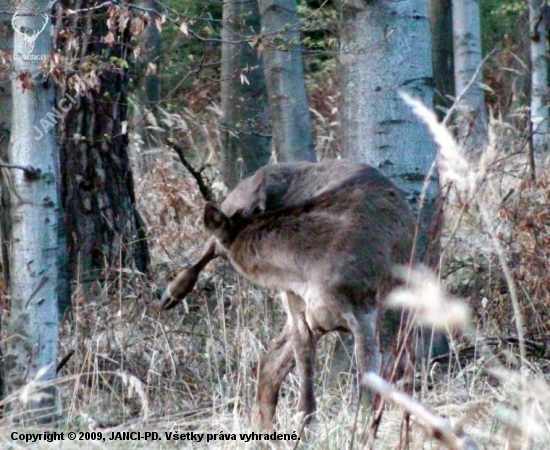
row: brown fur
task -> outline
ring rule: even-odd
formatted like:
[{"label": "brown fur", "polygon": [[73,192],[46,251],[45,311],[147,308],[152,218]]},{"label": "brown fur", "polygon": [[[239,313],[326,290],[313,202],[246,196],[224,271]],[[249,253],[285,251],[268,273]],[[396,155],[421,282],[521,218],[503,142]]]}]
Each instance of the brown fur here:
[{"label": "brown fur", "polygon": [[[221,206],[221,210],[226,216],[246,218],[265,212],[273,211],[282,207],[295,205],[315,197],[327,191],[336,188],[367,166],[344,160],[330,160],[319,163],[300,162],[276,164],[265,166],[249,177],[241,181],[227,197]],[[181,302],[193,289],[199,274],[212,259],[223,255],[223,251],[211,238],[206,245],[204,254],[196,264],[180,272],[177,276],[167,287],[162,297],[161,302],[163,309],[171,309]]]},{"label": "brown fur", "polygon": [[[414,219],[399,190],[378,171],[366,165],[357,165],[355,171],[327,188],[318,195],[263,213],[256,205],[247,215],[236,211],[230,218],[211,204],[205,207],[205,226],[217,239],[220,249],[239,273],[259,285],[285,292],[284,299],[288,315],[287,325],[261,362],[258,391],[260,419],[266,428],[272,425],[280,386],[295,361],[302,382],[299,409],[308,420],[315,410],[313,382],[316,343],[319,336],[328,331],[347,330],[354,334],[357,356],[360,372],[379,371],[379,318],[383,309],[382,300],[394,283],[391,276],[393,264],[409,264],[413,245]],[[397,334],[396,328],[382,330],[391,337]]]}]

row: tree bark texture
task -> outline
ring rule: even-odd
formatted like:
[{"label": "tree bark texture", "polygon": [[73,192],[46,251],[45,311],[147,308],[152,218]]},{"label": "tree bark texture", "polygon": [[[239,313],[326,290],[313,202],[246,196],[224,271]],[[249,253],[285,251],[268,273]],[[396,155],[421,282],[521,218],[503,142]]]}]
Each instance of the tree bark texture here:
[{"label": "tree bark texture", "polygon": [[[57,47],[60,54],[80,62],[62,79],[57,92],[59,101],[68,98],[72,105],[69,113],[64,115],[58,126],[60,147],[63,203],[65,209],[71,278],[86,282],[96,280],[101,270],[111,267],[130,267],[145,272],[150,261],[143,224],[136,209],[133,180],[128,155],[128,135],[126,131],[128,107],[128,76],[127,65],[130,49],[129,10],[108,9],[113,14],[107,22],[109,15],[99,14],[97,10],[71,16],[62,24],[58,24],[57,34],[62,26],[67,32],[57,37]],[[73,9],[85,9],[96,4],[88,0],[82,0],[74,4],[70,2],[64,5]],[[97,66],[84,63],[99,57],[105,62]],[[77,39],[78,45],[74,45],[73,38]]]},{"label": "tree bark texture", "polygon": [[[8,194],[10,173],[8,169],[0,169],[1,192],[0,195],[0,229],[1,261],[2,281],[5,289],[9,284],[9,238],[11,234],[11,221],[9,217],[9,199]],[[8,162],[8,145],[10,140],[12,105],[11,81],[9,83],[10,71],[1,71],[0,76],[0,157],[3,162]],[[11,15],[0,15],[0,51],[11,55],[13,48],[13,35],[14,31],[11,22]],[[4,12],[8,10],[9,0],[0,0],[0,6]]]},{"label": "tree bark texture", "polygon": [[448,109],[452,106],[455,93],[454,78],[453,45],[452,18],[452,0],[428,0],[428,7],[432,36],[432,53],[434,80],[435,89],[434,96],[434,105],[439,118],[443,119]]},{"label": "tree bark texture", "polygon": [[[9,259],[11,228],[10,207],[9,199],[10,175],[9,169],[0,169],[0,231],[1,265],[3,290],[7,290],[10,284]],[[3,162],[9,162],[8,153],[8,147],[10,139],[11,129],[12,100],[11,85],[9,81],[10,73],[0,72],[0,82],[3,89],[0,95],[0,157]],[[0,51],[11,53],[13,49],[13,36],[14,30],[10,23],[11,15],[0,16]],[[4,398],[4,375],[3,365],[0,365],[0,398]],[[0,0],[0,6],[3,10],[7,10],[10,0]],[[0,347],[0,357],[3,361],[3,351]],[[0,332],[2,329],[3,324],[0,315]]]},{"label": "tree bark texture", "polygon": [[341,18],[342,146],[347,157],[370,164],[383,170],[399,188],[404,191],[415,212],[421,211],[419,249],[422,258],[427,258],[432,265],[437,261],[439,221],[434,215],[438,194],[438,178],[436,172],[431,173],[427,186],[424,202],[419,205],[425,181],[436,158],[436,149],[428,130],[412,112],[399,96],[399,91],[404,91],[431,107],[433,103],[433,84],[430,31],[426,2],[422,0],[410,0],[397,2],[390,0],[379,0],[366,2],[361,0],[343,0]]},{"label": "tree bark texture", "polygon": [[[10,182],[11,251],[10,258],[11,278],[10,282],[11,308],[3,362],[7,395],[14,394],[25,386],[33,386],[27,401],[19,394],[9,406],[11,413],[19,420],[45,421],[52,420],[57,412],[58,395],[55,385],[44,389],[40,384],[55,379],[58,338],[58,298],[59,224],[58,162],[57,145],[54,134],[38,132],[42,127],[42,122],[52,110],[54,103],[54,82],[41,74],[40,59],[24,59],[34,57],[49,56],[51,52],[51,19],[44,9],[20,9],[15,26],[12,90],[13,100],[11,137],[9,151],[10,163],[28,170],[10,169]],[[34,32],[36,39],[31,47],[25,35],[30,36]],[[48,1],[34,2],[44,8]]]},{"label": "tree bark texture", "polygon": [[159,61],[162,48],[162,39],[161,32],[157,24],[160,15],[158,11],[160,7],[155,0],[138,0],[137,5],[148,10],[146,23],[142,33],[137,39],[138,50],[133,64],[135,71],[137,89],[132,97],[132,117],[133,129],[139,134],[141,141],[135,156],[137,171],[143,173],[150,171],[155,165],[157,150],[162,144],[162,136],[151,125],[151,116],[157,122],[156,108],[161,100],[161,90]]},{"label": "tree bark texture", "polygon": [[296,0],[258,0],[262,26],[262,40],[264,67],[266,78],[274,147],[279,162],[302,160],[315,161],[316,157],[313,141],[311,123],[306,92],[300,40],[299,22],[296,9]]},{"label": "tree bark texture", "polygon": [[482,57],[479,0],[452,0],[454,61],[456,98],[458,98],[456,123],[458,139],[469,153],[478,154],[486,143],[487,125],[487,114],[482,84],[482,73],[481,69]]},{"label": "tree bark texture", "polygon": [[269,128],[269,118],[266,86],[262,60],[251,44],[251,39],[260,33],[260,18],[257,2],[245,0],[229,0],[224,2],[222,25],[222,56],[221,69],[222,79],[221,90],[222,110],[224,115],[222,132],[223,142],[221,157],[221,169],[224,181],[228,188],[232,189],[240,179],[255,171],[260,167],[268,163],[271,155],[271,138]]},{"label": "tree bark texture", "polygon": [[531,61],[531,107],[532,143],[535,154],[546,154],[548,147],[548,49],[546,23],[543,16],[543,3],[539,0],[529,0],[530,45]]}]

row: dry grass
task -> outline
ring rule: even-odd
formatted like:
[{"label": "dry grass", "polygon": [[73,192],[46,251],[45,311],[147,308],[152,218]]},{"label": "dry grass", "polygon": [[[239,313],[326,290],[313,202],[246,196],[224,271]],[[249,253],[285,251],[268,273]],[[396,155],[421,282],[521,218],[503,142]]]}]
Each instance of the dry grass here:
[{"label": "dry grass", "polygon": [[[62,401],[60,431],[156,431],[162,434],[171,431],[219,434],[259,432],[253,420],[257,365],[271,339],[277,335],[285,318],[276,295],[257,289],[236,276],[223,261],[208,267],[184,306],[169,312],[159,310],[158,291],[175,272],[197,258],[205,239],[201,223],[203,200],[177,163],[164,162],[137,181],[139,203],[150,232],[154,282],[142,279],[129,272],[115,272],[107,284],[76,288],[73,316],[63,322],[60,355],[75,351],[56,382]],[[441,276],[450,291],[466,300],[473,312],[473,322],[454,333],[454,350],[469,347],[454,364],[439,363],[419,369],[414,396],[458,429],[462,428],[480,447],[485,449],[550,448],[550,390],[548,384],[548,351],[524,341],[522,348],[540,350],[520,360],[518,345],[484,337],[522,334],[536,343],[548,334],[549,291],[546,264],[550,243],[547,203],[550,199],[549,174],[541,171],[538,184],[532,187],[525,182],[524,154],[506,158],[503,143],[519,141],[504,125],[493,124],[494,138],[483,162],[476,167],[460,156],[459,149],[446,147],[449,171],[443,166],[442,178],[456,182],[446,208],[447,222],[443,246],[445,259]],[[357,405],[357,389],[353,370],[334,375],[345,359],[333,356],[338,336],[327,336],[319,352],[317,391],[319,411],[310,430],[306,430],[298,448],[348,448],[353,434],[356,448],[364,448],[365,421],[353,428]],[[279,404],[277,429],[285,433],[300,432],[300,417],[296,415],[298,380],[292,374],[284,385]],[[403,410],[390,404],[384,415],[374,448],[398,448]],[[161,447],[258,448],[258,442],[226,441],[166,443],[164,438]],[[7,417],[0,422],[0,441],[15,448],[59,448],[59,443],[18,444],[11,439],[13,427]],[[416,449],[441,448],[421,426],[414,424],[409,448]],[[151,443],[135,442],[95,442],[97,448],[155,448]],[[510,301],[511,284],[506,269],[515,288],[523,330],[518,334],[517,310]],[[428,290],[419,282],[409,296],[427,302]],[[63,442],[63,448],[90,447],[91,442]],[[436,299],[446,295],[438,286],[428,297]],[[293,441],[282,441],[279,448],[295,448]],[[435,314],[447,306],[436,302]]]}]

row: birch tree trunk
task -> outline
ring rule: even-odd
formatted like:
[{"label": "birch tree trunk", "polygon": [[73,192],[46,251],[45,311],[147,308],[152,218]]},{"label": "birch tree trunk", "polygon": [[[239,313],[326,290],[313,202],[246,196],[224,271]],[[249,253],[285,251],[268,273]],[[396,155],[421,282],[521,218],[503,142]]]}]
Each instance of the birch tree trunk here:
[{"label": "birch tree trunk", "polygon": [[308,106],[301,53],[299,25],[296,8],[296,0],[258,0],[262,26],[262,40],[264,68],[265,71],[274,147],[279,162],[299,160],[316,161],[316,156],[313,141],[311,123]]},{"label": "birch tree trunk", "polygon": [[433,103],[433,84],[430,29],[425,0],[412,0],[397,2],[390,0],[380,0],[368,2],[353,0],[343,0],[341,13],[342,133],[342,146],[347,157],[370,164],[383,170],[398,187],[402,189],[417,212],[421,209],[419,251],[432,265],[438,261],[438,238],[439,222],[433,217],[438,193],[438,179],[434,172],[429,179],[424,204],[420,205],[420,198],[425,180],[436,157],[436,148],[428,131],[397,94],[401,89],[431,107]]},{"label": "birch tree trunk", "polygon": [[[52,419],[57,410],[58,397],[55,387],[42,388],[40,384],[56,378],[56,363],[58,339],[58,231],[59,187],[58,156],[54,133],[36,133],[43,128],[41,123],[52,111],[54,104],[54,89],[52,80],[45,77],[40,71],[41,59],[49,57],[51,52],[51,18],[45,12],[46,0],[33,3],[43,9],[20,9],[14,24],[15,34],[13,52],[14,73],[12,78],[13,104],[12,129],[9,152],[10,162],[27,170],[11,169],[10,214],[13,226],[11,232],[11,311],[5,348],[4,368],[7,394],[13,394],[32,382],[34,392],[26,401],[24,396],[19,396],[9,405],[16,418],[45,420]],[[24,37],[34,35],[36,41]],[[34,411],[32,415],[25,415],[30,411]]]},{"label": "birch tree trunk", "polygon": [[532,128],[532,146],[535,153],[541,155],[546,153],[548,149],[548,61],[548,50],[546,32],[546,23],[544,19],[542,7],[543,3],[539,0],[529,0],[530,45],[531,61],[531,109],[530,113]]},{"label": "birch tree trunk", "polygon": [[257,2],[246,0],[226,0],[223,7],[222,32],[222,55],[221,70],[222,78],[221,91],[222,109],[224,114],[222,135],[223,141],[221,156],[221,170],[225,184],[231,189],[244,177],[268,163],[271,153],[271,140],[269,134],[269,118],[266,86],[262,60],[249,43],[249,38],[260,33],[260,16]]},{"label": "birch tree trunk", "polygon": [[482,59],[479,0],[452,0],[453,10],[453,26],[454,58],[456,98],[458,99],[456,121],[458,139],[469,153],[476,154],[482,149],[486,142],[486,134],[487,114],[483,90],[481,85],[482,79],[481,63]]}]

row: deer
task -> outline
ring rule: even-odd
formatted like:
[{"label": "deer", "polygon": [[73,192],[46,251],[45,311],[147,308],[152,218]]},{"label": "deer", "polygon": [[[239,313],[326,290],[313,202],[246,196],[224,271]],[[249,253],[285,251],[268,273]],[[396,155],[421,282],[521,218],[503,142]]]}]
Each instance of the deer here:
[{"label": "deer", "polygon": [[[327,160],[318,163],[302,162],[270,164],[261,168],[252,175],[241,181],[228,195],[221,205],[221,209],[229,218],[237,214],[243,217],[250,217],[255,214],[274,210],[283,206],[292,206],[317,196],[328,190],[336,188],[363,168],[363,166],[348,160]],[[216,258],[225,256],[222,248],[213,237],[207,241],[203,254],[197,262],[179,273],[172,282],[168,284],[161,298],[161,306],[167,310],[175,307],[193,290],[199,275],[209,262]]]},{"label": "deer", "polygon": [[[325,333],[338,330],[349,331],[354,335],[359,372],[380,371],[380,341],[384,347],[398,334],[399,317],[386,311],[384,298],[396,283],[392,275],[393,264],[410,264],[413,248],[415,220],[402,194],[394,184],[379,171],[367,165],[336,161],[331,163],[302,163],[297,169],[288,166],[268,168],[245,180],[228,196],[219,209],[209,202],[205,207],[204,216],[205,227],[212,235],[204,255],[191,271],[185,271],[176,278],[163,297],[163,307],[168,308],[177,305],[177,298],[189,291],[196,280],[196,275],[213,257],[224,256],[242,276],[261,286],[282,291],[283,304],[287,314],[287,323],[260,363],[258,378],[258,410],[260,423],[267,429],[273,425],[281,384],[295,365],[301,380],[299,408],[306,422],[310,421],[316,409],[313,384],[317,340]],[[185,286],[181,289],[174,285],[179,277]]]}]

